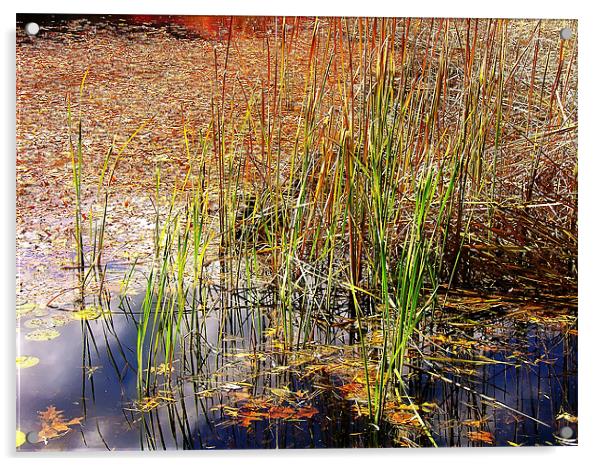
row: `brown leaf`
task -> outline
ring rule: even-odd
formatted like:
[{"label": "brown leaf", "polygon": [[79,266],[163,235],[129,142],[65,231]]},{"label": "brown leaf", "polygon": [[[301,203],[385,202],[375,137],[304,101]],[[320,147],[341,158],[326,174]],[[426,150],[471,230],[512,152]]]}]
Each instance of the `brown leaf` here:
[{"label": "brown leaf", "polygon": [[300,418],[312,418],[316,413],[317,415],[319,411],[314,407],[312,406],[307,406],[305,407],[299,408],[297,412],[297,417]]},{"label": "brown leaf", "polygon": [[494,437],[490,432],[484,431],[472,431],[474,432],[469,432],[467,433],[467,437],[472,441],[480,441],[484,443],[491,444],[495,443],[494,442]]},{"label": "brown leaf", "polygon": [[39,437],[49,439],[57,437],[72,430],[69,426],[76,425],[80,425],[84,417],[79,417],[69,420],[65,419],[62,411],[53,406],[49,406],[46,410],[38,413],[41,424],[41,428],[39,432]]},{"label": "brown leaf", "polygon": [[294,416],[296,412],[294,408],[283,406],[274,406],[269,409],[268,413],[270,418],[275,419],[288,419]]}]

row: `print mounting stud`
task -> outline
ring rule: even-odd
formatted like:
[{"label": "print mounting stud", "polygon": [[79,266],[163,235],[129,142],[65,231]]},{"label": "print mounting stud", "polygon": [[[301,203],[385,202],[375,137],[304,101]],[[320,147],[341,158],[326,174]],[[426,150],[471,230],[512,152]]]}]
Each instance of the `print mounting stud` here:
[{"label": "print mounting stud", "polygon": [[564,40],[570,40],[573,36],[573,32],[570,27],[565,27],[560,30],[560,38]]},{"label": "print mounting stud", "polygon": [[38,34],[40,30],[40,26],[36,23],[34,22],[30,22],[25,25],[25,32],[30,36],[34,36]]}]

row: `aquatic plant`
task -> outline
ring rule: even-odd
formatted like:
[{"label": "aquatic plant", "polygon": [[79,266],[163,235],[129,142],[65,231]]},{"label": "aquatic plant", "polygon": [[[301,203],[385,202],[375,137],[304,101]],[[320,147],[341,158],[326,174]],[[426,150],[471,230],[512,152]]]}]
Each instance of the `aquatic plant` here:
[{"label": "aquatic plant", "polygon": [[[236,79],[232,69],[233,39],[232,20],[222,49],[214,48],[211,118],[197,131],[182,117],[183,171],[164,172],[160,162],[155,165],[153,260],[146,272],[146,289],[137,326],[137,369],[140,400],[151,398],[159,388],[156,366],[172,368],[178,347],[187,346],[193,354],[202,339],[209,304],[205,280],[215,280],[222,289],[218,306],[228,312],[233,290],[260,289],[273,296],[273,333],[281,339],[283,351],[303,350],[324,329],[328,336],[344,295],[347,317],[353,324],[350,338],[358,339],[366,391],[368,417],[380,426],[389,400],[407,392],[408,349],[456,284],[482,284],[503,289],[511,269],[520,283],[538,283],[528,265],[543,262],[547,280],[563,275],[561,287],[574,285],[576,235],[574,177],[563,167],[565,177],[558,180],[542,162],[542,146],[558,150],[557,138],[576,129],[566,111],[572,104],[564,91],[572,73],[564,67],[564,45],[561,40],[556,57],[549,43],[545,63],[540,63],[540,23],[529,33],[532,74],[518,78],[528,56],[510,43],[507,21],[333,19],[312,21],[307,33],[308,44],[298,43],[299,23],[289,27],[284,19],[276,20],[273,38],[264,45],[266,66],[259,84],[250,85]],[[117,151],[111,144],[98,177],[98,191],[103,200],[101,220],[95,227],[90,214],[91,264],[101,264],[111,183],[122,154],[132,139],[149,123],[145,120]],[[80,84],[80,115],[77,142],[70,141],[75,202],[75,231],[78,268],[84,269],[81,199],[83,173],[81,103],[86,74]],[[255,346],[265,337],[266,308],[256,294],[248,293],[249,315],[235,314],[231,318],[251,322]],[[528,162],[513,160],[504,150],[523,143],[527,139]],[[377,331],[383,340],[377,347],[367,342]],[[547,83],[552,61],[557,65],[553,83]],[[207,269],[207,256],[219,271],[211,276]],[[554,257],[550,245],[557,245],[562,252]],[[484,257],[487,266],[471,267]],[[569,274],[553,272],[554,264]]]}]

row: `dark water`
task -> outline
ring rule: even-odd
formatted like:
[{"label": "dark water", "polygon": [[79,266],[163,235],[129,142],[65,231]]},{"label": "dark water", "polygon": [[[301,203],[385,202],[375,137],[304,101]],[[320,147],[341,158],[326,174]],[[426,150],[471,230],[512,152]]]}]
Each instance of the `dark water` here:
[{"label": "dark water", "polygon": [[[57,329],[62,335],[51,341],[30,341],[23,339],[29,329],[22,327],[18,339],[21,354],[40,357],[39,365],[18,371],[18,426],[24,433],[40,430],[39,413],[52,406],[64,411],[65,420],[83,416],[82,426],[75,425],[63,436],[39,443],[27,442],[20,450],[129,449],[193,449],[378,447],[432,444],[425,434],[390,425],[375,431],[364,416],[356,416],[354,402],[343,398],[337,387],[349,381],[335,371],[321,370],[319,364],[347,364],[350,338],[348,331],[332,329],[315,332],[314,343],[296,352],[286,352],[264,336],[272,324],[270,308],[236,306],[237,299],[214,290],[213,303],[229,303],[209,311],[204,321],[201,312],[185,314],[181,331],[184,338],[174,357],[174,371],[170,374],[151,374],[156,380],[154,393],[170,393],[148,412],[141,411],[138,392],[136,347],[140,300],[112,300],[111,313],[90,321],[74,321]],[[441,339],[437,344],[422,339],[412,354],[407,376],[409,394],[416,404],[433,403],[434,409],[422,413],[438,446],[501,445],[543,445],[575,442],[577,429],[575,421],[555,418],[564,412],[577,416],[577,338],[559,327],[558,322],[523,322],[500,313],[470,321],[448,317],[426,330]],[[246,424],[232,413],[232,407],[242,413],[249,400],[291,410],[315,409],[317,413],[306,417],[252,419]],[[271,390],[284,388],[301,395],[281,399]],[[573,430],[568,442],[561,440],[560,429],[567,426]],[[484,364],[465,363],[489,358],[498,362]],[[490,432],[491,439],[487,441],[474,432]],[[154,361],[156,369],[163,360],[159,354]],[[67,311],[50,310],[53,316]],[[416,355],[419,349],[426,359]]]},{"label": "dark water", "polygon": [[[423,375],[413,386],[414,395],[422,398],[436,400],[440,408],[429,421],[440,428],[434,430],[438,445],[455,446],[471,445],[465,434],[471,430],[485,429],[495,435],[495,445],[507,445],[511,442],[523,445],[570,444],[577,439],[577,424],[556,418],[560,412],[577,414],[577,337],[554,329],[549,325],[519,323],[508,318],[501,317],[482,322],[471,330],[470,337],[477,341],[491,341],[502,344],[505,349],[484,351],[482,355],[500,362],[496,364],[486,364],[471,375],[453,375],[453,371],[447,371],[446,375],[452,382],[436,381]],[[472,429],[464,425],[458,425],[458,421],[486,419],[484,424],[477,428]],[[566,443],[559,433],[563,427],[570,427],[573,431],[564,431],[568,438]],[[500,330],[489,339],[486,331],[494,327]],[[453,364],[455,368],[463,365]]]}]

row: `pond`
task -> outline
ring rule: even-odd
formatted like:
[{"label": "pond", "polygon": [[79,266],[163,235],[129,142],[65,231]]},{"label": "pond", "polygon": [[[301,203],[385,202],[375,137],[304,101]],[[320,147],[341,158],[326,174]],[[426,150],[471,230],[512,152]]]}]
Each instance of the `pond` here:
[{"label": "pond", "polygon": [[[19,451],[432,447],[576,445],[578,436],[577,203],[576,39],[559,39],[555,31],[571,21],[338,18],[211,17],[130,15],[19,15],[17,19],[17,447]],[[38,37],[27,36],[21,28],[30,20],[42,24]]]},{"label": "pond", "polygon": [[[387,423],[377,431],[365,415],[365,389],[357,370],[360,351],[356,331],[349,321],[316,331],[316,339],[295,350],[286,350],[275,334],[275,306],[269,292],[249,289],[230,292],[214,285],[206,290],[211,312],[189,311],[184,318],[185,337],[175,351],[172,368],[159,356],[151,367],[153,391],[141,399],[137,383],[137,323],[140,319],[141,297],[114,299],[109,306],[83,320],[66,309],[32,309],[21,317],[18,339],[21,354],[39,355],[39,364],[20,370],[17,387],[19,424],[36,441],[22,445],[21,450],[134,449],[329,448],[358,447],[433,446],[501,445],[558,445],[577,441],[577,352],[576,319],[566,310],[549,303],[529,304],[504,301],[502,297],[475,300],[474,293],[449,300],[465,311],[449,316],[442,311],[417,343],[408,362],[408,394],[393,406]],[[38,435],[42,426],[74,419],[81,420],[45,443]],[[61,335],[49,341],[29,341],[31,327],[56,329]],[[43,415],[51,406],[63,412],[46,422]],[[367,334],[371,346],[378,346],[378,330]],[[425,435],[417,416],[430,425]]]}]

